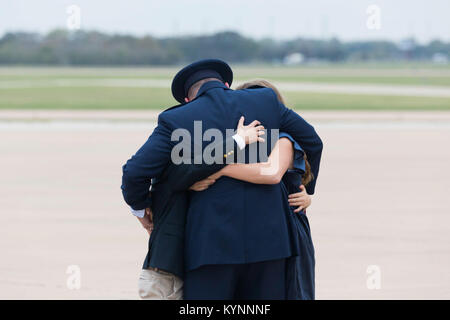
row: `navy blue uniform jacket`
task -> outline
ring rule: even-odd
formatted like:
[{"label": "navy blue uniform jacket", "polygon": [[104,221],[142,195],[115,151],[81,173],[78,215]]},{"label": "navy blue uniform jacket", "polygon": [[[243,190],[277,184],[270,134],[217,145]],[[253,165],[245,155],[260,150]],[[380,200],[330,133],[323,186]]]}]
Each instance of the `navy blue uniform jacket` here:
[{"label": "navy blue uniform jacket", "polygon": [[[149,240],[148,251],[143,265],[143,269],[156,268],[169,272],[183,279],[185,270],[184,263],[184,242],[186,217],[189,203],[189,194],[187,189],[196,182],[205,178],[218,171],[225,166],[225,163],[209,165],[205,164],[181,164],[179,165],[171,164],[163,171],[162,175],[153,181],[152,186],[152,209],[154,225],[154,229]],[[219,148],[226,154],[237,151],[237,146],[233,138],[229,137],[226,141],[218,143]]]},{"label": "navy blue uniform jacket", "polygon": [[[289,207],[286,199],[287,193],[282,184],[268,185],[258,185],[223,177],[205,191],[190,193],[189,206],[186,224],[185,249],[185,266],[188,271],[207,264],[230,264],[247,263],[284,258],[293,254],[288,231],[288,221]],[[147,141],[123,167],[122,189],[125,200],[133,209],[137,210],[152,206],[149,194],[151,179],[160,176],[171,161],[171,150],[178,141],[171,141],[171,133],[178,128],[187,129],[194,137],[194,120],[201,120],[203,132],[211,128],[218,128],[225,137],[226,129],[234,129],[240,117],[245,115],[246,123],[258,119],[268,130],[278,129],[289,134],[301,144],[308,157],[315,180],[307,188],[308,193],[313,194],[318,174],[322,148],[322,142],[312,126],[297,114],[280,103],[273,90],[266,88],[233,91],[219,81],[212,81],[204,84],[200,89],[195,100],[182,106],[161,113],[158,119],[158,125]],[[271,133],[266,135],[265,154],[271,154]],[[248,148],[245,148],[246,157],[245,162],[249,162]],[[211,142],[205,141],[202,146],[204,148]],[[257,161],[263,161],[258,154]]]}]

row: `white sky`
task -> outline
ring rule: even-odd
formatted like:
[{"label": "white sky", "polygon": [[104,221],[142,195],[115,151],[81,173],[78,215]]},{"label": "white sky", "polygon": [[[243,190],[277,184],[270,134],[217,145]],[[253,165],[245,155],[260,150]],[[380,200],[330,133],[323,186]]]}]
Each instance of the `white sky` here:
[{"label": "white sky", "polygon": [[[98,30],[112,33],[147,34],[158,36],[197,34],[206,34],[224,30],[234,30],[254,38],[271,37],[279,39],[287,39],[296,37],[327,38],[335,36],[343,40],[379,39],[398,40],[412,36],[421,42],[426,42],[432,39],[450,40],[450,0],[284,0],[215,0],[127,0],[123,1],[99,0],[0,0],[0,36],[9,31],[31,31],[46,32],[57,27],[65,28],[68,15],[66,11],[67,6],[74,4],[81,8],[81,28],[85,30]],[[369,30],[366,26],[367,16],[366,9],[371,4],[379,5],[381,12],[381,30]]]}]

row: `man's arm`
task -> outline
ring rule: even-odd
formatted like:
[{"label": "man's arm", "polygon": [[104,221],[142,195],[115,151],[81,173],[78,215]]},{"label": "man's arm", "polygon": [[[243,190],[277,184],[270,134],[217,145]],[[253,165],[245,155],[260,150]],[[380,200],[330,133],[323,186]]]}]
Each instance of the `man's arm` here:
[{"label": "man's arm", "polygon": [[170,160],[170,155],[172,146],[171,137],[171,131],[166,123],[160,117],[158,121],[158,125],[152,134],[146,142],[136,153],[123,167],[122,185],[121,187],[124,198],[126,202],[132,209],[133,214],[139,217],[143,217],[145,208],[150,208],[151,204],[151,198],[149,191],[151,184],[151,179],[160,175]]},{"label": "man's arm", "polygon": [[278,102],[280,121],[280,131],[289,133],[300,145],[304,149],[311,167],[314,178],[306,187],[308,194],[313,194],[318,176],[323,144],[315,129],[294,111],[284,106],[282,103]]}]

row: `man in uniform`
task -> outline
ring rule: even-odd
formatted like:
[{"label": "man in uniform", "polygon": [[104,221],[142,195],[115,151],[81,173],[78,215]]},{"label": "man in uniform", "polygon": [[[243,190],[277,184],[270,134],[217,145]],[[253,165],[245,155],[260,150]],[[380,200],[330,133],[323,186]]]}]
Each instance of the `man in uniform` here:
[{"label": "man in uniform", "polygon": [[[253,184],[222,176],[208,190],[190,193],[185,232],[185,272],[184,299],[282,299],[286,297],[285,279],[286,259],[297,254],[291,244],[287,219],[289,208],[285,191],[280,184],[270,185]],[[171,161],[171,152],[176,143],[171,138],[175,129],[184,129],[192,135],[191,145],[194,150],[195,135],[202,134],[209,129],[216,129],[226,136],[228,130],[233,129],[243,115],[248,123],[258,119],[268,131],[266,144],[259,146],[267,149],[265,154],[270,154],[272,144],[270,131],[274,129],[288,133],[302,146],[309,160],[314,176],[317,180],[322,149],[322,143],[314,128],[297,114],[280,103],[272,89],[266,88],[234,91],[229,88],[233,79],[231,68],[224,61],[209,59],[196,62],[182,69],[175,77],[172,84],[172,93],[180,105],[169,109],[159,115],[157,127],[147,141],[123,167],[122,189],[125,200],[131,207],[134,214],[145,219],[145,210],[150,211],[152,200],[149,190],[152,178],[157,178]],[[306,187],[309,194],[314,194],[315,180]],[[245,148],[245,160],[247,164],[250,158],[249,149]],[[201,140],[201,152],[209,142]],[[246,147],[244,142],[236,140],[240,147]],[[258,162],[262,160],[259,151],[256,157]],[[195,121],[201,121],[201,128],[195,125]]]}]

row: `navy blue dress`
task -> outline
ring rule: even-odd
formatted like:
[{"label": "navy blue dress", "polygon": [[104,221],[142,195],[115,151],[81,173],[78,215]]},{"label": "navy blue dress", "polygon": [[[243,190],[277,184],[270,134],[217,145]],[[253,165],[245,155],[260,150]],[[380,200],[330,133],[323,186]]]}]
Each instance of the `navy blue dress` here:
[{"label": "navy blue dress", "polygon": [[[290,217],[294,232],[293,237],[299,250],[299,256],[295,256],[288,259],[287,278],[287,298],[293,300],[313,300],[315,297],[315,265],[314,248],[311,236],[310,227],[306,213],[303,211],[297,213],[293,211],[297,208],[291,206],[291,217]],[[300,192],[299,187],[302,183],[302,175],[305,171],[304,151],[296,141],[288,134],[281,132],[279,138],[288,138],[293,143],[294,149],[294,159],[293,170],[288,170],[282,178],[283,183],[289,195],[290,194]]]}]

